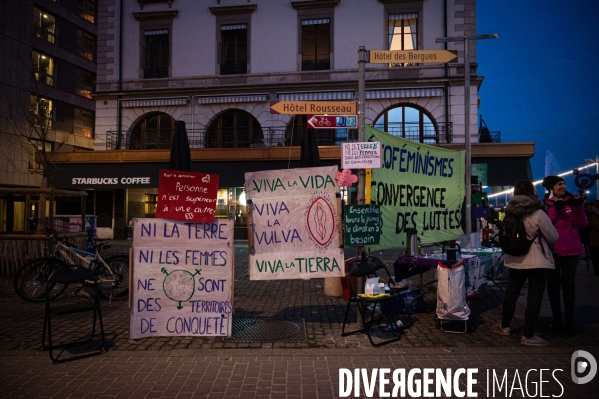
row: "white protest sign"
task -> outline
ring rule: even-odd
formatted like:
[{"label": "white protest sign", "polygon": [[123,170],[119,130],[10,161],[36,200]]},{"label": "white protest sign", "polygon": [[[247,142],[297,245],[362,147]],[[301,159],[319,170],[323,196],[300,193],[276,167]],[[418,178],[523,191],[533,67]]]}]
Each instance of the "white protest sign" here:
[{"label": "white protest sign", "polygon": [[130,338],[135,339],[153,336],[230,336],[232,332],[234,250],[233,243],[233,221],[218,218],[211,224],[176,221],[156,218],[136,219],[134,224],[133,253],[132,303],[130,325]]},{"label": "white protest sign", "polygon": [[381,142],[353,142],[351,143],[342,143],[342,169],[353,169],[376,168],[381,168]]},{"label": "white protest sign", "polygon": [[340,224],[339,207],[336,195],[340,190],[334,178],[337,166],[306,168],[252,172],[245,174],[245,186],[246,196],[251,202],[250,209],[252,222],[250,243],[253,250],[250,254],[249,268],[250,280],[303,279],[330,277],[340,277],[344,275],[344,252],[340,249],[339,228]]}]

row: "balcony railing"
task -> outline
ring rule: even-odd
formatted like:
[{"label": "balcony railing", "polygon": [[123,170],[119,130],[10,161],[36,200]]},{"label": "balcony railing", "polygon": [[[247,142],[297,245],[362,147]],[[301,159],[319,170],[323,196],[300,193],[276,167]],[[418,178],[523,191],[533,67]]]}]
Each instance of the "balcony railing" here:
[{"label": "balcony railing", "polygon": [[[293,136],[287,135],[285,126],[277,128],[263,128],[261,134],[254,133],[250,135],[247,130],[242,129],[232,132],[221,132],[221,139],[217,140],[214,134],[206,135],[206,129],[187,129],[189,143],[191,148],[240,148],[263,147],[292,146],[299,146],[301,142],[301,133]],[[133,134],[125,132],[120,137],[117,131],[107,131],[106,136],[106,150],[113,150],[119,149],[126,150],[170,149],[172,134]],[[345,142],[353,142],[358,141],[358,129],[309,129],[308,133],[316,135],[319,146],[337,146]],[[453,142],[452,123],[447,126],[439,126],[438,132],[425,129],[422,142],[420,139],[420,134],[413,131],[405,135],[407,139],[428,144],[444,144]],[[396,133],[392,128],[389,133]]]}]

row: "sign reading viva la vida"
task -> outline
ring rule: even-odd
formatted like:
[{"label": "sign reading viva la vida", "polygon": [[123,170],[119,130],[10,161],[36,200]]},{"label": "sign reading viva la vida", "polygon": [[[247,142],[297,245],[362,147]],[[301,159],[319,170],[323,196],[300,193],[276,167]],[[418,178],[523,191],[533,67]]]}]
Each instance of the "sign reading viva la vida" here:
[{"label": "sign reading viva la vida", "polygon": [[153,336],[230,336],[232,331],[233,271],[234,258],[233,239],[233,221],[219,218],[213,223],[180,222],[155,218],[137,219],[134,223],[133,252],[133,262],[131,298],[130,338],[135,339]]},{"label": "sign reading viva la vida", "polygon": [[338,197],[339,187],[334,178],[337,166],[305,168],[251,172],[245,174],[245,189],[251,219],[249,269],[250,280],[303,279],[330,277],[340,277],[344,275],[344,254],[340,246],[340,219]]}]

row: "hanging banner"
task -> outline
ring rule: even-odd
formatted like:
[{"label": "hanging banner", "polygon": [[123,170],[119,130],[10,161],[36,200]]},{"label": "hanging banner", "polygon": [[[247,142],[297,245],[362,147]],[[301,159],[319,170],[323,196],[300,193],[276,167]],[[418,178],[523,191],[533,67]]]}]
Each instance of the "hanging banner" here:
[{"label": "hanging banner", "polygon": [[230,336],[232,332],[234,249],[233,242],[233,221],[225,219],[218,219],[212,224],[173,221],[154,218],[145,218],[134,221],[133,252],[133,266],[131,298],[130,338],[135,339],[154,336]]},{"label": "hanging banner", "polygon": [[406,229],[416,228],[421,244],[430,244],[447,240],[452,240],[464,233],[461,227],[462,209],[465,196],[465,152],[448,150],[419,143],[391,135],[366,125],[366,140],[371,141],[380,141],[382,145],[382,168],[372,169],[371,192],[371,203],[381,205],[382,231],[379,245],[368,246],[371,250],[391,248],[406,247]]},{"label": "hanging banner", "polygon": [[155,216],[158,218],[205,223],[212,223],[214,222],[219,175],[214,174],[200,173],[183,171],[165,170],[161,170],[159,176],[158,195]]},{"label": "hanging banner", "polygon": [[344,254],[340,246],[339,232],[340,222],[338,198],[339,187],[334,178],[338,170],[336,166],[263,171],[245,173],[245,191],[248,202],[251,221],[250,238],[249,272],[250,280],[305,279],[343,276]]}]

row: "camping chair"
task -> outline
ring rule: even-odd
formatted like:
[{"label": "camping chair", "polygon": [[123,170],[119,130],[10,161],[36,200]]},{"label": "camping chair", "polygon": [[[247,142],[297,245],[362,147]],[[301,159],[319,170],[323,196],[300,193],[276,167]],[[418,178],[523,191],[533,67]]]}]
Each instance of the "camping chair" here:
[{"label": "camping chair", "polygon": [[[379,346],[394,342],[401,338],[401,332],[406,327],[398,327],[396,323],[399,319],[398,314],[392,311],[393,301],[399,300],[398,296],[400,292],[408,289],[408,287],[403,287],[399,289],[391,288],[393,281],[389,272],[383,262],[373,256],[367,258],[353,261],[349,266],[346,277],[349,290],[349,297],[342,328],[342,336],[346,336],[365,331],[372,346]],[[373,296],[365,296],[359,293],[355,282],[355,278],[377,277],[380,273],[390,291],[386,290],[384,294]],[[346,332],[346,327],[350,310],[352,304],[356,305],[356,314],[361,317],[363,324],[362,328],[352,331]],[[372,329],[378,328],[392,337],[376,342],[372,338]]]},{"label": "camping chair", "polygon": [[[45,310],[42,340],[42,346],[44,350],[48,350],[50,358],[54,362],[63,362],[101,354],[106,348],[106,344],[100,304],[100,294],[95,275],[88,269],[80,266],[75,268],[67,267],[60,268],[54,272],[48,280],[46,293]],[[80,313],[85,312],[93,312],[93,318],[91,335],[88,339],[82,338],[77,340],[59,344],[58,345],[53,342],[53,319],[57,316]],[[80,283],[85,284],[91,284],[94,290],[95,295],[91,300],[81,301],[75,303],[55,306],[51,306],[49,293],[52,291],[52,286],[57,283],[70,284]],[[98,320],[100,329],[101,339],[101,344],[99,349],[89,351],[87,346],[81,345],[90,342],[94,339],[96,327],[96,320]],[[68,347],[72,348],[75,351],[83,351],[80,354],[61,359],[53,353],[54,349]],[[48,342],[46,345],[46,331],[48,336]]]}]

